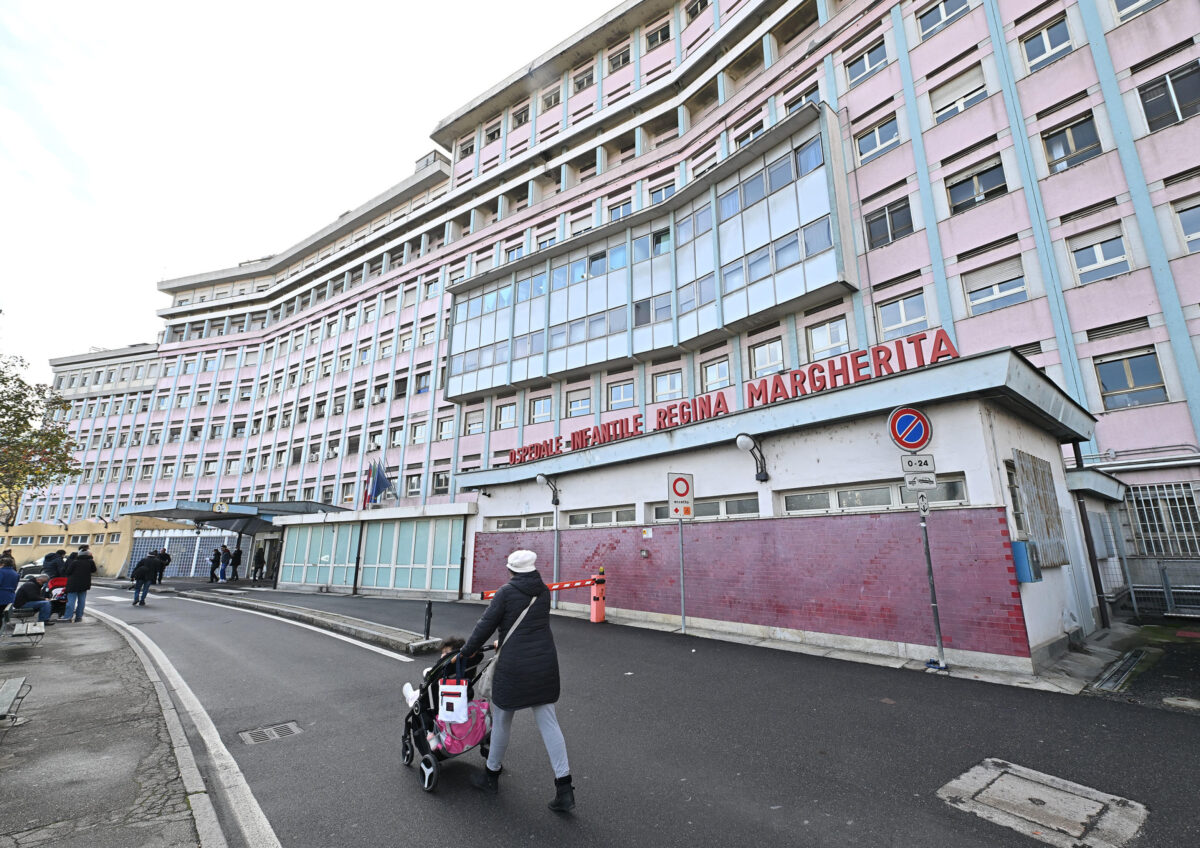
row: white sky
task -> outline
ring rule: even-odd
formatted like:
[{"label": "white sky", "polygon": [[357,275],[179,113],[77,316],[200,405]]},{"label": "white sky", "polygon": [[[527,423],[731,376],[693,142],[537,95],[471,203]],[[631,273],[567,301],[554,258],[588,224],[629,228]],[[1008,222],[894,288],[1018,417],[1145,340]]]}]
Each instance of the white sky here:
[{"label": "white sky", "polygon": [[18,354],[30,361],[29,377],[49,381],[48,358],[154,341],[162,323],[155,313],[169,302],[156,288],[157,281],[234,266],[242,261],[280,252],[413,173],[414,162],[434,147],[428,135],[440,119],[608,11],[618,0],[462,0],[452,5],[424,2],[210,0],[199,15],[172,1],[0,0],[0,350],[0,354]]}]

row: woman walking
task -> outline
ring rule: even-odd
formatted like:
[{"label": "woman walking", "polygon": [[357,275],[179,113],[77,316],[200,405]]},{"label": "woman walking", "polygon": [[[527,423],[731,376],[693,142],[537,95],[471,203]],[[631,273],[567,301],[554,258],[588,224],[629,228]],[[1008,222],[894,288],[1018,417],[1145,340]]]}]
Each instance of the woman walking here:
[{"label": "woman walking", "polygon": [[508,556],[507,567],[511,574],[511,580],[499,589],[462,649],[462,657],[470,657],[477,653],[489,637],[498,629],[502,648],[494,675],[491,707],[493,719],[489,754],[485,771],[472,777],[472,784],[490,794],[496,793],[503,760],[509,741],[514,712],[528,707],[532,711],[555,773],[556,796],[548,805],[550,809],[562,812],[570,810],[575,803],[564,737],[558,723],[554,706],[560,696],[560,680],[556,649],[550,627],[550,593],[536,569],[536,553],[519,549]]}]

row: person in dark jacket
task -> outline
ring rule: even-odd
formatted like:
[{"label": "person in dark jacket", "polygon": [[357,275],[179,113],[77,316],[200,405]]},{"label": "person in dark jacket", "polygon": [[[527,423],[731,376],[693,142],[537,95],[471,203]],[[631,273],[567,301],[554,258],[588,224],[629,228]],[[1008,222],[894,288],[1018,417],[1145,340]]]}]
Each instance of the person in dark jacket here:
[{"label": "person in dark jacket", "polygon": [[159,558],[152,552],[140,560],[134,568],[131,576],[135,582],[134,589],[133,605],[144,606],[149,587],[154,582],[160,563]]},{"label": "person in dark jacket", "polygon": [[87,592],[91,587],[91,576],[97,569],[94,559],[88,547],[84,544],[70,561],[66,568],[67,584],[67,604],[61,620],[65,622],[69,621],[80,622],[83,616]]},{"label": "person in dark jacket", "polygon": [[43,597],[43,589],[49,578],[42,573],[28,577],[16,590],[13,603],[14,609],[36,609],[38,613],[38,621],[48,625],[55,624],[50,620],[51,614],[51,602]]},{"label": "person in dark jacket", "polygon": [[230,582],[239,581],[239,570],[242,559],[242,550],[238,546],[232,553],[230,563],[231,569]]},{"label": "person in dark jacket", "polygon": [[165,547],[158,551],[156,556],[158,563],[156,570],[156,582],[159,584],[163,583],[165,576],[165,572],[172,559]]},{"label": "person in dark jacket", "polygon": [[214,548],[210,560],[210,583],[218,582],[218,570],[221,564],[221,552],[219,548]]},{"label": "person in dark jacket", "polygon": [[0,557],[0,614],[14,602],[16,590],[20,582],[19,573],[14,559],[9,552],[5,551]]},{"label": "person in dark jacket", "polygon": [[222,545],[220,549],[220,576],[219,583],[227,583],[228,570],[232,559],[232,555],[227,545]]},{"label": "person in dark jacket", "polygon": [[252,580],[257,581],[263,579],[265,568],[265,554],[263,549],[260,545],[255,551],[253,555],[253,563]]},{"label": "person in dark jacket", "polygon": [[[512,575],[510,581],[499,589],[463,647],[462,657],[474,657],[494,632],[499,631],[501,649],[494,674],[491,703],[493,722],[489,753],[485,770],[472,778],[472,784],[488,793],[497,793],[503,758],[509,742],[512,719],[515,711],[528,708],[532,710],[555,773],[556,796],[548,805],[553,811],[569,811],[575,803],[564,737],[558,723],[554,706],[560,695],[560,679],[556,648],[550,626],[550,593],[536,569],[536,553],[519,549],[508,556],[507,566]],[[520,624],[512,629],[524,612]]]},{"label": "person in dark jacket", "polygon": [[59,550],[46,555],[43,561],[42,573],[48,574],[48,578],[52,580],[65,574],[65,556],[66,552],[63,550]]}]

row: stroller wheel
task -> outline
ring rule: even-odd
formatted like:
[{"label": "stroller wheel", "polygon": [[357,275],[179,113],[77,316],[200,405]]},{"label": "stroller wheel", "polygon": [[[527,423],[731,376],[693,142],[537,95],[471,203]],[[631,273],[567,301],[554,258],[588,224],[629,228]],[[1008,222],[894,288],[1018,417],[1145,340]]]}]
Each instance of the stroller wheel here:
[{"label": "stroller wheel", "polygon": [[434,756],[427,754],[422,757],[420,763],[420,769],[422,781],[422,788],[428,792],[432,792],[436,788],[440,774],[440,765]]},{"label": "stroller wheel", "polygon": [[406,766],[411,767],[414,757],[414,748],[410,735],[406,733],[403,737],[402,742],[402,763]]}]

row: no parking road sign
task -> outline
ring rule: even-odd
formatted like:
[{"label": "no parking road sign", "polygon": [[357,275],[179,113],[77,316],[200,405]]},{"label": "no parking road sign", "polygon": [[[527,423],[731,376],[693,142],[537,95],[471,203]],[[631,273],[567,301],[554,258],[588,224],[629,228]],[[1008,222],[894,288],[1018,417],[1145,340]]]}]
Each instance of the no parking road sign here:
[{"label": "no parking road sign", "polygon": [[888,432],[891,438],[901,449],[909,451],[918,451],[927,446],[932,438],[932,430],[929,418],[922,412],[912,407],[901,407],[894,410],[890,415],[888,421]]},{"label": "no parking road sign", "polygon": [[670,519],[692,519],[694,515],[693,488],[693,475],[680,473],[668,473],[668,507]]}]

